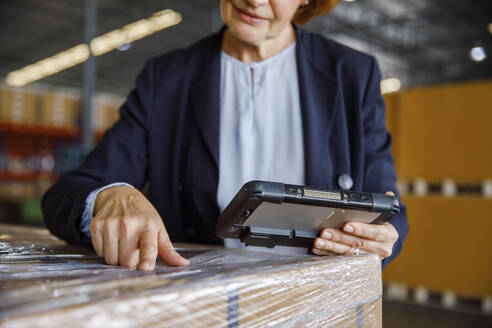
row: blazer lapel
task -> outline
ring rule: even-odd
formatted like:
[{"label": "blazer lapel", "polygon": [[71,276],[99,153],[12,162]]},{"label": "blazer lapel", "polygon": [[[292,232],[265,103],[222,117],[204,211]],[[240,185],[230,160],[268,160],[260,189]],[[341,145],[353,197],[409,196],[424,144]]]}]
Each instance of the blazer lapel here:
[{"label": "blazer lapel", "polygon": [[209,151],[213,159],[218,173],[219,161],[219,142],[220,120],[220,104],[219,100],[220,94],[220,51],[221,47],[220,44],[222,37],[222,30],[213,37],[212,42],[208,42],[206,52],[200,65],[204,68],[197,81],[192,87],[190,94],[193,111],[202,136]]},{"label": "blazer lapel", "polygon": [[330,76],[330,74],[315,64],[314,58],[319,57],[328,59],[319,49],[314,53],[315,46],[310,34],[306,33],[302,29],[295,27],[297,38],[296,52],[297,58],[297,66],[299,82],[303,127],[305,160],[305,177],[307,185],[316,186],[326,186],[330,181],[327,180],[330,175],[331,168],[327,165],[326,157],[328,153],[329,141],[333,125],[334,114],[339,106],[338,96],[338,84],[335,79]]},{"label": "blazer lapel", "polygon": [[[305,161],[305,181],[307,185],[318,186],[326,185],[332,169],[326,163],[326,157],[329,152],[329,141],[334,123],[334,115],[340,106],[338,84],[332,73],[326,70],[327,65],[318,65],[314,59],[315,57],[328,58],[328,55],[315,51],[316,47],[310,34],[295,26],[297,41],[296,49],[302,121],[303,126]],[[212,42],[207,43],[207,55],[203,56],[202,64],[204,68],[197,81],[193,86],[190,95],[194,114],[199,126],[200,132],[213,159],[218,177],[219,157],[220,105],[220,51],[223,30],[215,35]]]}]

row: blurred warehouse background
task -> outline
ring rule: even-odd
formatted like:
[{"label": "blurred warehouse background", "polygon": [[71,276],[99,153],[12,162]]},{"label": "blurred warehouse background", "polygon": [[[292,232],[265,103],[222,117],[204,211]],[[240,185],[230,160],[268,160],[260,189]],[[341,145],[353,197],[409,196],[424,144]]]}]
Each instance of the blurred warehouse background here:
[{"label": "blurred warehouse background", "polygon": [[[345,0],[328,15],[314,19],[305,28],[377,57],[383,73],[382,91],[387,102],[387,125],[393,136],[393,151],[399,178],[399,187],[408,208],[410,231],[404,251],[384,272],[385,294],[384,315],[385,325],[389,327],[492,327],[492,2],[488,0],[461,1],[455,0]],[[0,0],[0,221],[16,224],[43,225],[40,210],[40,199],[45,190],[64,172],[77,166],[106,129],[118,119],[118,110],[147,59],[179,47],[184,47],[222,27],[217,2],[213,0]],[[93,58],[87,45],[96,36],[99,43],[91,43]],[[153,30],[146,22],[153,21]]]}]

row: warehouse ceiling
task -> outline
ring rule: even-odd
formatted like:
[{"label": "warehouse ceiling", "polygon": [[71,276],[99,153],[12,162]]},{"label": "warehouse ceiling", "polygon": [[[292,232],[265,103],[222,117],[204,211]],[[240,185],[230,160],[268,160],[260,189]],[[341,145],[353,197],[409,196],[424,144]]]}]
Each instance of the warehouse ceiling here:
[{"label": "warehouse ceiling", "polygon": [[[492,20],[492,0],[461,1],[463,0],[358,0],[347,2],[343,1],[329,14],[312,20],[306,27],[349,46],[371,54],[378,58],[384,77],[398,77],[406,87],[488,78],[492,78],[492,35],[488,31],[488,25]],[[217,0],[98,0],[98,35],[108,32],[167,8],[173,9],[183,14],[183,20],[180,24],[135,42],[125,51],[116,50],[101,56],[97,57],[97,90],[125,96],[132,87],[135,78],[147,59],[176,48],[186,46],[214,31],[220,26],[217,16]],[[0,0],[0,79],[5,79],[7,73],[20,68],[84,42],[84,0]],[[36,84],[81,88],[83,82],[83,65],[79,65],[42,80]],[[470,48],[481,45],[489,56],[481,62],[471,61]]]}]

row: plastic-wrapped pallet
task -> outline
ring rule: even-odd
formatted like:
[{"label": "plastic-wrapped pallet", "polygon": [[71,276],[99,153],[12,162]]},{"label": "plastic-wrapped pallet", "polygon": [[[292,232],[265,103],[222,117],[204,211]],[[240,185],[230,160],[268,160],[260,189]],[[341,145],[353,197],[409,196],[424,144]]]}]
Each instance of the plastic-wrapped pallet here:
[{"label": "plastic-wrapped pallet", "polygon": [[155,271],[149,273],[108,266],[93,253],[72,245],[68,245],[52,236],[46,230],[0,225],[0,327],[7,327],[139,327],[382,327],[382,304],[381,265],[377,255],[324,257],[310,256],[288,256],[194,245],[178,245],[178,251],[192,261],[190,267],[170,268],[159,262]]}]

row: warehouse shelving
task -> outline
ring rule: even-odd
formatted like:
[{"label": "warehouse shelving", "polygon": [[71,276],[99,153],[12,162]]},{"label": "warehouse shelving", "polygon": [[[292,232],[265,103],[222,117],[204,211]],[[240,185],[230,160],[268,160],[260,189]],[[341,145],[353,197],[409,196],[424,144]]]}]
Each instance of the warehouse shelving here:
[{"label": "warehouse shelving", "polygon": [[0,122],[0,134],[9,134],[13,136],[19,136],[17,135],[28,136],[49,137],[62,138],[77,139],[81,137],[80,129],[76,128],[54,127],[48,127],[37,125],[32,124],[10,123],[4,123]]},{"label": "warehouse shelving", "polygon": [[[78,166],[83,161],[81,121],[81,99],[77,90],[42,88],[23,89],[0,86],[0,222],[4,219],[18,218],[13,223],[31,223],[41,222],[41,211],[31,211],[35,204],[39,204],[42,195],[63,173]],[[98,95],[95,100],[94,120],[93,125],[95,141],[101,140],[104,131],[112,125],[118,118],[118,110],[122,99],[109,95]]]}]

